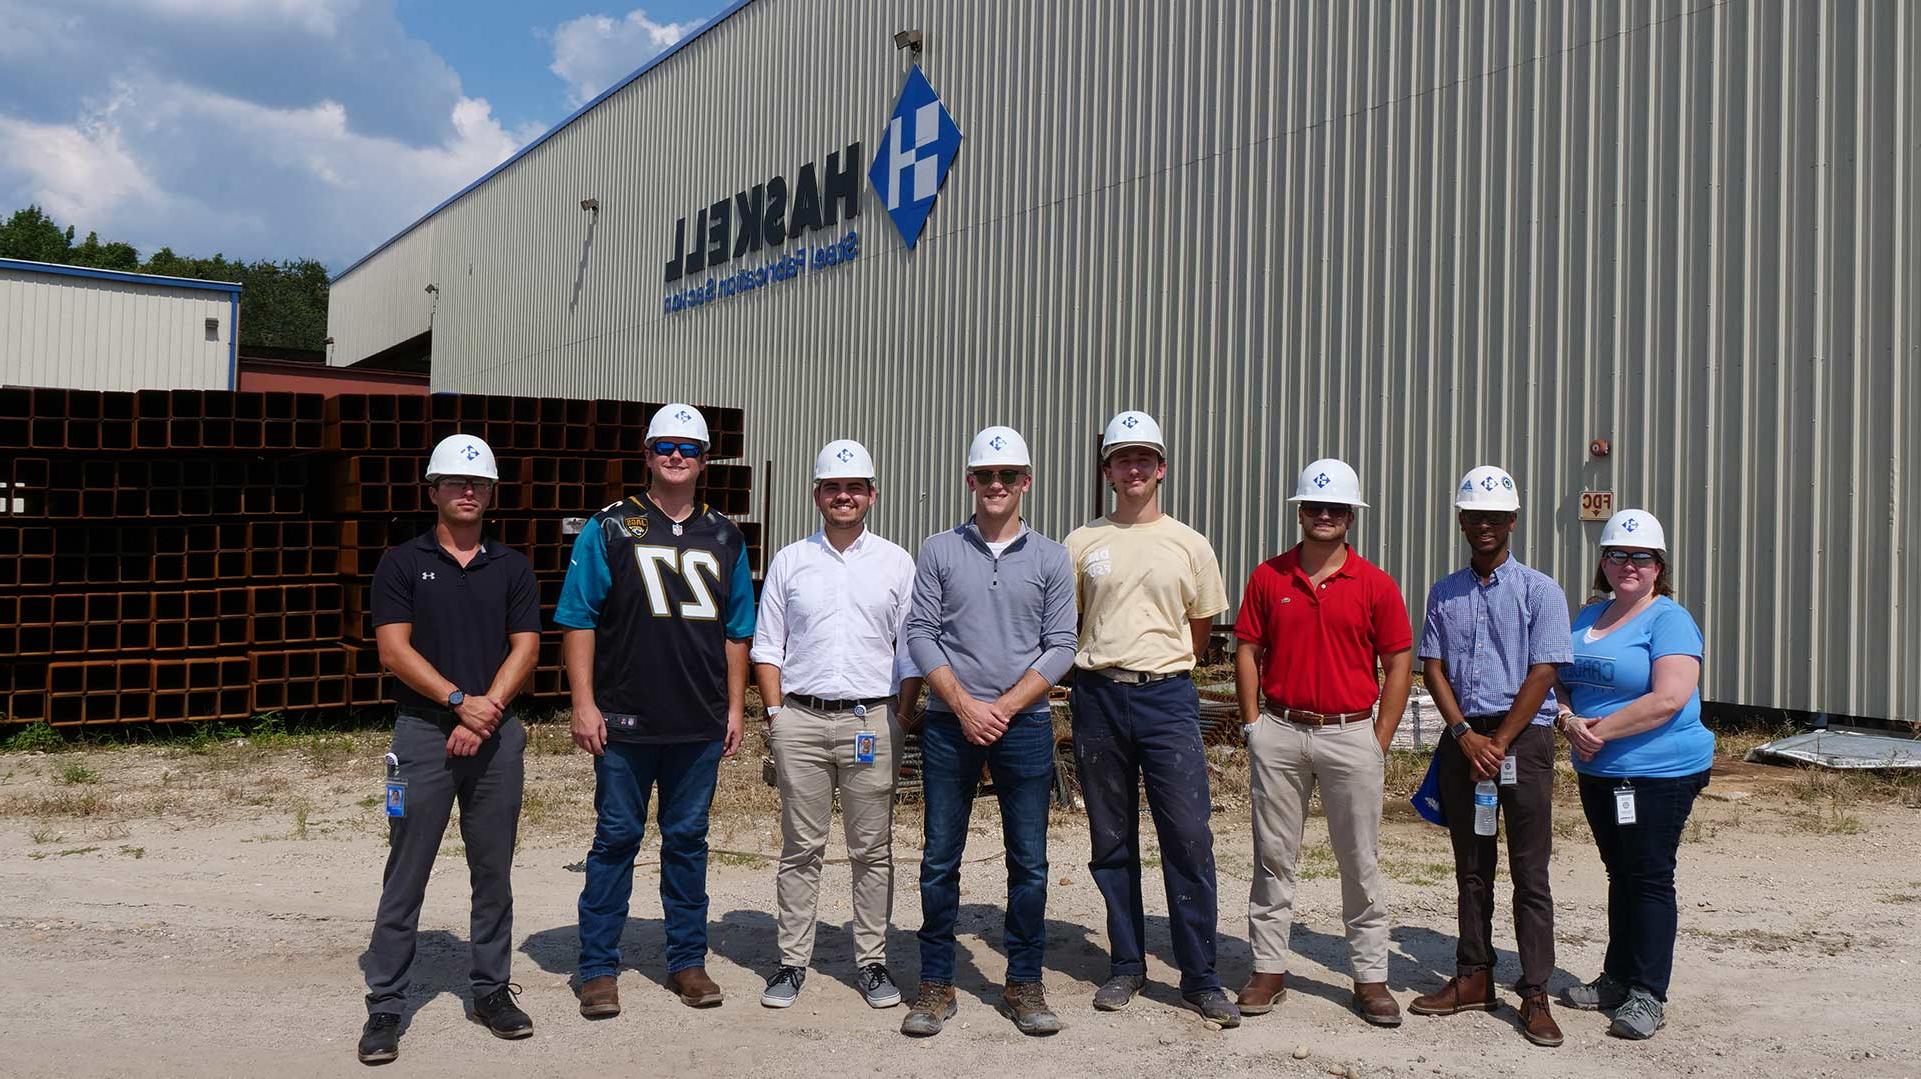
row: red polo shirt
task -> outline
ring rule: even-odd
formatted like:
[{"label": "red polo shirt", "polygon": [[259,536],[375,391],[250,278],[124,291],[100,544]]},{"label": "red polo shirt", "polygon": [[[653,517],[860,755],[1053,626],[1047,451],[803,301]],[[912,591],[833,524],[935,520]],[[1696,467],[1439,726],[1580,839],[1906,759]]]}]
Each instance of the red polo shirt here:
[{"label": "red polo shirt", "polygon": [[1236,638],[1262,647],[1260,682],[1263,694],[1282,706],[1329,714],[1367,711],[1378,699],[1377,657],[1412,648],[1411,626],[1399,587],[1389,575],[1348,548],[1345,563],[1316,588],[1300,567],[1298,546],[1257,566],[1244,591],[1235,628]]}]

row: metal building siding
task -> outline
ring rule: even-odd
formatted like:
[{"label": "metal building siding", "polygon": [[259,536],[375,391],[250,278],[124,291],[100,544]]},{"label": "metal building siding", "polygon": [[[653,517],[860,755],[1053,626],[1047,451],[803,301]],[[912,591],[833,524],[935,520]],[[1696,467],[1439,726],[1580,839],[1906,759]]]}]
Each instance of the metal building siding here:
[{"label": "metal building siding", "polygon": [[[230,293],[0,268],[0,384],[115,390],[154,388],[231,388],[233,309]],[[208,339],[204,320],[217,319],[215,339]]]},{"label": "metal building siding", "polygon": [[440,218],[427,220],[393,242],[378,254],[331,283],[328,316],[328,336],[335,340],[328,358],[331,365],[349,365],[432,329],[437,297],[424,291],[427,285],[435,283],[437,270],[433,258],[434,237]]},{"label": "metal building siding", "polygon": [[[1358,466],[1369,500],[1355,544],[1400,579],[1417,620],[1428,584],[1461,561],[1450,487],[1474,463],[1503,463],[1523,486],[1522,556],[1584,598],[1599,526],[1575,519],[1582,489],[1609,489],[1667,522],[1681,597],[1707,633],[1707,697],[1767,706],[1915,717],[1920,712],[1921,576],[1908,535],[1921,490],[1911,458],[1921,393],[1916,387],[1916,15],[1902,3],[1279,4],[1085,0],[1013,5],[758,0],[726,18],[434,218],[432,271],[442,288],[434,349],[436,389],[703,400],[747,408],[749,462],[772,461],[770,544],[812,528],[805,473],[818,444],[848,434],[868,442],[884,471],[877,528],[908,544],[965,513],[960,457],[974,428],[1005,421],[1027,434],[1038,461],[1030,518],[1057,537],[1089,515],[1099,425],[1122,406],[1155,411],[1172,439],[1168,508],[1213,538],[1233,588],[1296,533],[1286,498],[1303,463],[1336,454]],[[925,69],[965,137],[918,248],[907,253],[872,193],[863,197],[859,262],[670,317],[660,314],[661,266],[678,216],[859,139],[871,159],[903,74],[888,34],[907,25],[926,31]],[[1595,436],[1615,443],[1605,461],[1585,452]]]}]

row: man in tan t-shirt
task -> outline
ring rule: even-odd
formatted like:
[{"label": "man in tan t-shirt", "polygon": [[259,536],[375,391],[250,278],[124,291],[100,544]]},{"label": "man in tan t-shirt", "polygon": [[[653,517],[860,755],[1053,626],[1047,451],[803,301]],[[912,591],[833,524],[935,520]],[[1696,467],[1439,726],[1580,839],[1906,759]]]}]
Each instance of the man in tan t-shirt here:
[{"label": "man in tan t-shirt", "polygon": [[1123,1009],[1145,983],[1138,793],[1143,776],[1159,842],[1176,961],[1182,970],[1180,992],[1187,1005],[1221,1026],[1238,1026],[1241,1014],[1222,991],[1215,968],[1217,908],[1208,778],[1199,727],[1199,700],[1189,673],[1206,647],[1211,619],[1227,608],[1218,559],[1203,536],[1160,511],[1158,488],[1167,470],[1159,425],[1145,413],[1127,410],[1109,421],[1102,442],[1103,472],[1116,494],[1113,512],[1072,532],[1065,541],[1076,570],[1081,621],[1072,696],[1074,747],[1092,840],[1090,870],[1107,904],[1112,973],[1093,998],[1097,1010]]}]

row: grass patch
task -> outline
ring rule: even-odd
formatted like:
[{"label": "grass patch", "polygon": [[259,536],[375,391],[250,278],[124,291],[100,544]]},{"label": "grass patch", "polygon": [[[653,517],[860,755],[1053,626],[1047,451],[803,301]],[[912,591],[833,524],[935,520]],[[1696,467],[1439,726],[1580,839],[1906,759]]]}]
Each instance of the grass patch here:
[{"label": "grass patch", "polygon": [[1921,902],[1921,894],[1899,893],[1894,893],[1878,897],[1878,902],[1890,904],[1900,904]]},{"label": "grass patch", "polygon": [[1338,863],[1330,845],[1324,844],[1317,844],[1310,846],[1304,846],[1300,849],[1296,865],[1296,876],[1298,880],[1330,879],[1338,877]]},{"label": "grass patch", "polygon": [[87,846],[83,847],[65,849],[54,852],[56,856],[62,857],[88,854],[97,852],[102,849],[98,846]]},{"label": "grass patch", "polygon": [[58,775],[59,782],[68,785],[89,785],[98,781],[99,777],[98,773],[77,762],[69,762],[62,766]]},{"label": "grass patch", "polygon": [[28,795],[12,796],[0,802],[0,816],[40,818],[65,817],[92,817],[104,811],[109,803],[94,792],[64,792],[47,795]]},{"label": "grass patch", "polygon": [[34,830],[30,835],[31,841],[37,845],[51,844],[61,841],[65,836],[45,827]]},{"label": "grass patch", "polygon": [[0,752],[55,752],[64,746],[65,740],[59,732],[43,721],[36,721],[10,735],[0,746]]},{"label": "grass patch", "polygon": [[1826,804],[1794,812],[1788,816],[1795,830],[1819,835],[1851,835],[1861,833],[1864,829],[1862,821],[1838,804]]},{"label": "grass patch", "polygon": [[1452,863],[1433,861],[1419,861],[1411,859],[1383,858],[1380,864],[1382,869],[1390,878],[1399,882],[1422,887],[1432,886],[1453,881],[1455,869]]},{"label": "grass patch", "polygon": [[1699,842],[1705,842],[1712,839],[1719,831],[1719,827],[1698,816],[1691,816],[1682,834],[1682,841],[1690,843]]},{"label": "grass patch", "polygon": [[720,850],[712,851],[713,859],[723,865],[754,869],[760,869],[769,866],[772,862],[766,857],[755,853]]}]

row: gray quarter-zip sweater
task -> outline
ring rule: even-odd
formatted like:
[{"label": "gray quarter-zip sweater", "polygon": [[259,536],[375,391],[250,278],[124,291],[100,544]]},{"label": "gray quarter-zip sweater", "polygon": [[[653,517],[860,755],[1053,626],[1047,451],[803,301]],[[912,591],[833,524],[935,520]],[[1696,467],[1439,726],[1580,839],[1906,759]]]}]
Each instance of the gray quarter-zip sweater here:
[{"label": "gray quarter-zip sweater", "polygon": [[[1023,526],[1011,544],[996,558],[972,520],[926,539],[919,552],[912,605],[904,635],[911,658],[920,671],[931,672],[943,665],[951,667],[962,688],[974,698],[991,701],[1015,685],[1030,668],[1053,685],[1070,669],[1077,645],[1076,587],[1072,564],[1065,546]],[[936,694],[929,694],[928,710],[950,712],[950,706]],[[1046,710],[1045,698],[1029,710]]]}]

